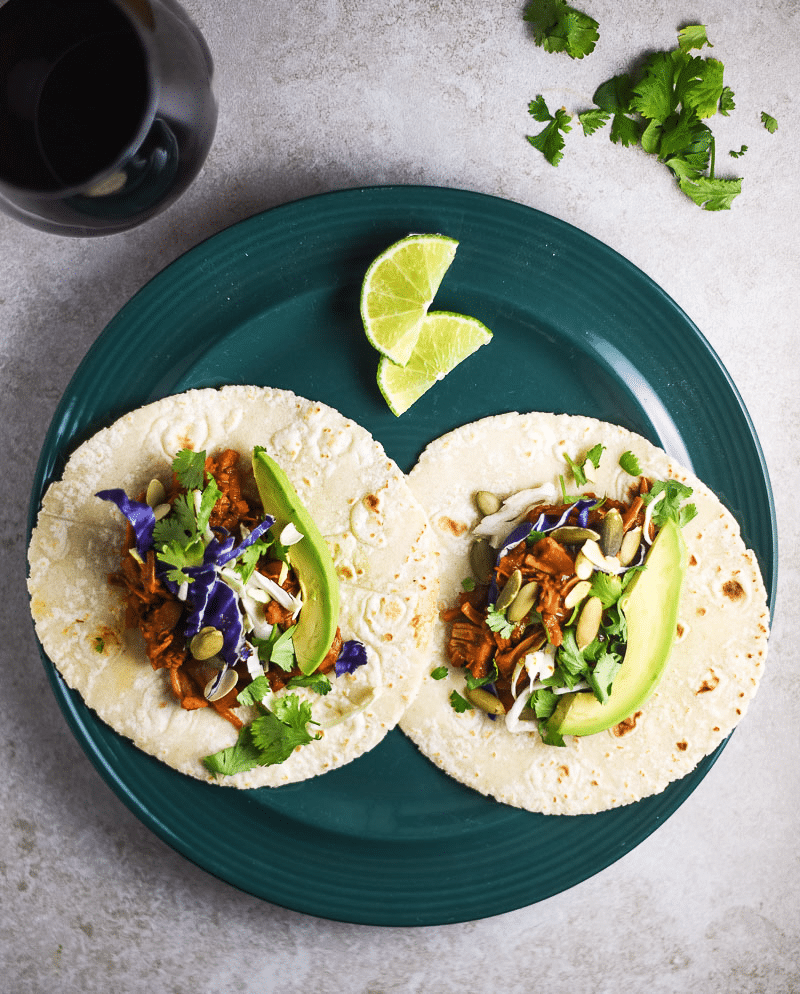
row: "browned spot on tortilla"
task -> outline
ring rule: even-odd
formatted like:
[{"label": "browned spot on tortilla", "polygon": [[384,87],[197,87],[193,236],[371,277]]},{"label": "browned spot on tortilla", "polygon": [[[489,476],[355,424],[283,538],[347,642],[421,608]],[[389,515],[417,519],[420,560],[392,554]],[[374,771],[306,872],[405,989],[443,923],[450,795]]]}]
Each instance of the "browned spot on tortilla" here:
[{"label": "browned spot on tortilla", "polygon": [[693,555],[692,554],[689,560],[689,565],[692,566],[696,566],[697,564],[697,560],[695,556]]},{"label": "browned spot on tortilla", "polygon": [[340,566],[337,571],[340,578],[345,580],[354,578],[354,574],[350,567],[345,565],[346,566]]},{"label": "browned spot on tortilla", "polygon": [[700,616],[704,616],[706,613],[706,609],[702,607],[701,607],[697,609],[697,614]]},{"label": "browned spot on tortilla", "polygon": [[455,521],[447,516],[444,516],[439,519],[439,524],[442,529],[449,532],[455,536],[458,537],[464,534],[467,530],[467,525]]},{"label": "browned spot on tortilla", "polygon": [[676,748],[680,751],[686,751],[688,748],[688,743],[684,740],[676,743]]},{"label": "browned spot on tortilla", "polygon": [[599,785],[598,781],[594,780],[593,780],[590,782],[592,786],[599,786]]},{"label": "browned spot on tortilla", "polygon": [[559,769],[559,773],[563,776],[569,776],[569,770],[568,766],[564,765],[560,765],[558,769]]},{"label": "browned spot on tortilla", "polygon": [[187,436],[183,437],[178,440],[182,448],[185,449],[193,450],[193,441]]},{"label": "browned spot on tortilla", "polygon": [[723,591],[724,595],[734,602],[740,600],[745,597],[745,591],[741,584],[736,580],[732,579],[723,584]]},{"label": "browned spot on tortilla", "polygon": [[678,638],[682,637],[684,633],[684,627],[682,624],[678,623],[676,627],[676,630]]},{"label": "browned spot on tortilla", "polygon": [[393,637],[394,636],[390,633],[385,633],[383,636],[383,640],[387,642],[388,642],[392,641]]},{"label": "browned spot on tortilla", "polygon": [[711,668],[710,673],[710,677],[703,681],[699,689],[696,691],[696,695],[707,692],[713,691],[719,685],[720,679]]},{"label": "browned spot on tortilla", "polygon": [[636,711],[635,713],[611,728],[612,734],[616,737],[622,737],[631,732],[635,729],[638,719],[641,715],[643,711]]},{"label": "browned spot on tortilla", "polygon": [[402,615],[402,606],[395,601],[392,601],[385,604],[385,615],[389,621],[398,621]]},{"label": "browned spot on tortilla", "polygon": [[368,494],[363,498],[363,502],[369,511],[377,513],[380,505],[380,498],[375,494]]}]

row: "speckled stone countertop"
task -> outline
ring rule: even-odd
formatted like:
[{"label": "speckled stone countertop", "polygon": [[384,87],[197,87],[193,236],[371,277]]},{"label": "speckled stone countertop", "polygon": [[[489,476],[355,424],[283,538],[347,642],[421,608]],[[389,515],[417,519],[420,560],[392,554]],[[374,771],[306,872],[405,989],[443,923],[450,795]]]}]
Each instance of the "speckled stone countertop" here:
[{"label": "speckled stone countertop", "polygon": [[[800,862],[796,851],[800,802],[798,626],[800,535],[794,510],[800,483],[800,378],[797,362],[799,236],[795,102],[800,91],[800,5],[794,0],[739,4],[710,0],[682,7],[670,2],[581,4],[600,23],[601,39],[593,55],[578,61],[537,48],[522,18],[523,4],[478,0],[386,4],[368,0],[239,0],[235,3],[185,0],[214,53],[221,118],[211,154],[192,188],[165,214],[126,234],[86,240],[47,235],[0,216],[0,424],[3,458],[3,769],[0,811],[0,987],[12,994],[64,992],[295,992],[393,994],[546,990],[574,994],[648,990],[652,993],[786,994],[800,989]],[[778,596],[766,675],[749,712],[698,790],[644,842],[597,875],[540,903],[481,921],[420,928],[347,924],[306,916],[241,893],[182,857],[139,822],[93,768],[68,728],[45,676],[29,617],[25,570],[27,504],[39,453],[56,406],[76,367],[110,319],[152,276],[201,240],[259,211],[318,192],[386,184],[420,184],[478,191],[532,206],[599,238],[644,271],[686,311],[718,354],[750,411],[774,485],[781,553]],[[667,170],[643,154],[573,128],[562,163],[555,169],[525,140],[535,127],[527,103],[541,93],[551,108],[584,109],[597,84],[630,67],[647,51],[673,47],[680,26],[703,22],[736,96],[736,113],[718,122],[718,170],[744,176],[743,192],[729,212],[702,212],[680,193]],[[760,124],[762,110],[780,122],[773,135]],[[744,144],[749,152],[735,161],[726,152]]]}]

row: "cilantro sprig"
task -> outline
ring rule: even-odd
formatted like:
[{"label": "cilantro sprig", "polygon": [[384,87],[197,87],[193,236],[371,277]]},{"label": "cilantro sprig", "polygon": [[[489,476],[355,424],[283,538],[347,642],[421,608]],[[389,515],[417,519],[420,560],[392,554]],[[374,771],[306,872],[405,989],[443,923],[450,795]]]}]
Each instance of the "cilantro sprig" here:
[{"label": "cilantro sprig", "polygon": [[574,59],[580,59],[594,51],[599,35],[599,27],[598,22],[586,14],[570,6],[563,0],[532,0],[525,9],[524,20],[531,23],[535,42],[547,52],[564,52]]},{"label": "cilantro sprig", "polygon": [[[705,25],[695,24],[680,29],[674,49],[652,52],[636,70],[617,75],[597,86],[593,98],[594,106],[576,114],[584,136],[591,136],[610,123],[610,140],[625,147],[637,147],[671,170],[679,189],[697,205],[707,211],[729,210],[742,190],[743,178],[717,176],[715,138],[707,122],[717,114],[728,116],[736,107],[733,90],[724,82],[724,66],[720,60],[697,52],[711,46]],[[565,51],[580,58],[592,50],[595,44],[580,40],[589,36],[579,29],[581,15],[561,0],[538,0],[527,7],[523,18],[533,24],[535,42],[549,51]],[[565,134],[571,130],[572,115],[563,107],[552,115],[541,95],[529,104],[529,114],[547,126],[538,134],[526,138],[555,167],[564,158]],[[763,111],[760,120],[770,133],[777,131],[777,120]],[[748,149],[744,146],[728,155],[737,160]]]},{"label": "cilantro sprig", "polygon": [[241,729],[236,744],[204,758],[203,763],[209,771],[215,774],[229,776],[248,771],[258,766],[268,766],[284,762],[297,747],[320,738],[320,734],[311,732],[307,726],[317,724],[313,721],[310,702],[302,701],[295,693],[272,698],[269,708],[263,702],[269,691],[269,684],[265,677],[259,677],[237,696],[240,704],[257,707],[260,715]]},{"label": "cilantro sprig", "polygon": [[546,123],[545,128],[534,136],[528,136],[529,143],[537,148],[553,166],[557,166],[563,156],[563,151],[565,143],[563,135],[571,130],[571,115],[562,108],[551,114],[541,93],[529,105],[529,113],[537,122]]}]

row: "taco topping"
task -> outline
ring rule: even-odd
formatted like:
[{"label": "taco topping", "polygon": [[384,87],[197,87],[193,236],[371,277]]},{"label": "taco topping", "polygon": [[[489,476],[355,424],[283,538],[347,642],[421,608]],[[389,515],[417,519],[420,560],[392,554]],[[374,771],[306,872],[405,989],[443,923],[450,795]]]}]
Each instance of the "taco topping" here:
[{"label": "taco topping", "polygon": [[312,673],[300,670],[292,641],[303,608],[302,583],[292,563],[292,549],[306,537],[290,522],[275,532],[276,519],[265,511],[259,498],[248,495],[238,452],[228,448],[214,457],[184,448],[172,462],[172,479],[167,486],[157,480],[133,500],[121,490],[100,491],[96,496],[114,503],[127,520],[121,567],[108,578],[123,593],[127,627],[139,629],[153,670],[167,669],[173,694],[183,709],[212,708],[240,731],[238,744],[203,760],[212,773],[228,774],[284,761],[296,747],[321,737],[307,728],[314,723],[309,702],[292,693],[274,696],[283,690],[306,686],[323,695],[330,690],[330,677],[350,673],[366,662],[366,650],[360,642],[343,640],[335,618],[321,660]]},{"label": "taco topping", "polygon": [[[494,720],[503,719],[510,732],[530,731],[536,725],[545,744],[564,745],[561,733],[547,725],[562,695],[586,692],[603,705],[612,696],[614,681],[625,660],[628,637],[623,595],[646,566],[646,559],[660,530],[669,521],[682,526],[696,513],[693,505],[682,504],[692,490],[676,480],[654,481],[640,475],[623,501],[588,492],[567,497],[563,479],[560,500],[552,486],[522,491],[501,501],[482,491],[476,495],[475,503],[483,517],[475,528],[471,559],[473,576],[465,580],[456,605],[442,612],[442,619],[451,624],[446,651],[451,664],[465,673],[464,695],[454,691],[449,701],[457,712],[478,708]],[[575,480],[581,487],[588,483],[583,467],[570,461]],[[639,466],[628,459],[626,473]]]}]

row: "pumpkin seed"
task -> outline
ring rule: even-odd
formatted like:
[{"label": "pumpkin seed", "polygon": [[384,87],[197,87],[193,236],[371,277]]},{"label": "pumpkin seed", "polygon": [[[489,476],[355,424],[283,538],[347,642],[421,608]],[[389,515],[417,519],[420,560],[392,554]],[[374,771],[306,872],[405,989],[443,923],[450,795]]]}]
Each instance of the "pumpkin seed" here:
[{"label": "pumpkin seed", "polygon": [[146,496],[146,502],[150,507],[154,508],[159,505],[164,503],[166,499],[166,492],[164,487],[160,480],[156,479],[152,479],[147,487]]},{"label": "pumpkin seed", "polygon": [[475,496],[475,500],[476,506],[481,515],[486,516],[496,513],[500,509],[502,502],[495,494],[487,491],[478,491]]},{"label": "pumpkin seed", "polygon": [[190,641],[189,649],[193,657],[198,660],[207,660],[218,654],[222,648],[224,643],[224,638],[222,632],[211,626],[206,626],[199,631]]},{"label": "pumpkin seed", "polygon": [[591,589],[592,583],[588,580],[583,580],[572,587],[565,597],[564,602],[566,608],[571,609],[581,602],[588,594]]},{"label": "pumpkin seed", "polygon": [[582,543],[587,540],[591,540],[598,541],[601,537],[599,533],[592,529],[576,526],[565,525],[555,529],[549,533],[551,537],[564,544],[575,544]]},{"label": "pumpkin seed", "polygon": [[505,714],[505,709],[501,701],[493,694],[489,691],[482,688],[465,689],[465,696],[474,706],[488,714],[497,715]]},{"label": "pumpkin seed", "polygon": [[582,649],[589,645],[596,637],[599,631],[603,608],[602,600],[598,597],[592,596],[585,602],[578,619],[575,636],[578,648]]},{"label": "pumpkin seed", "polygon": [[470,567],[475,578],[480,582],[487,582],[490,576],[495,563],[496,554],[489,542],[487,538],[478,538],[473,543],[470,549]]},{"label": "pumpkin seed", "polygon": [[581,580],[588,580],[594,571],[594,566],[582,550],[578,552],[575,561],[575,575]]},{"label": "pumpkin seed", "polygon": [[156,521],[160,521],[170,513],[171,509],[171,505],[168,503],[161,503],[153,506],[154,515]]},{"label": "pumpkin seed", "polygon": [[216,675],[209,680],[204,690],[204,697],[211,702],[218,700],[227,695],[236,685],[238,680],[238,676],[234,668],[227,668],[221,675]]},{"label": "pumpkin seed", "polygon": [[641,541],[642,533],[642,526],[637,526],[629,531],[624,535],[618,555],[621,565],[626,566],[630,564],[637,552]]},{"label": "pumpkin seed", "polygon": [[606,556],[615,556],[619,552],[623,538],[623,523],[621,514],[616,508],[612,508],[605,515],[602,521],[600,545],[603,552]]},{"label": "pumpkin seed", "polygon": [[533,608],[537,598],[539,590],[539,584],[535,581],[530,581],[522,586],[518,593],[509,606],[506,612],[507,620],[512,623],[516,623],[522,620]]},{"label": "pumpkin seed", "polygon": [[519,569],[515,569],[511,574],[498,595],[495,606],[497,611],[504,611],[513,601],[520,591],[522,584],[522,575]]}]

